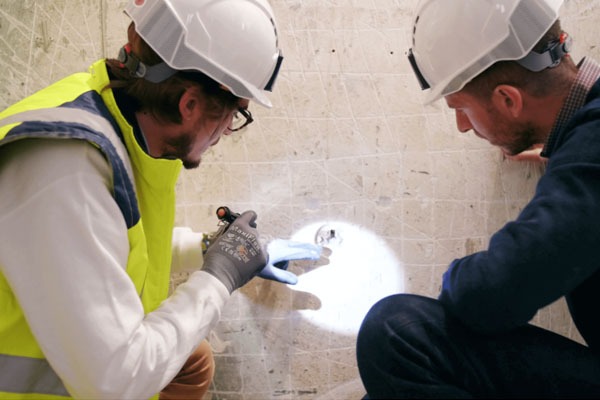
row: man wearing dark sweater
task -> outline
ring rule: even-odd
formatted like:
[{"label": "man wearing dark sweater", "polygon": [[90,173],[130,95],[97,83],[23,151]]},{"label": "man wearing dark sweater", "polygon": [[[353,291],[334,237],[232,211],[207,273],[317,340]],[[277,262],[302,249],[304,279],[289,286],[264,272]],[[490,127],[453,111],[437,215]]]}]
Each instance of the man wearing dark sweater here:
[{"label": "man wearing dark sweater", "polygon": [[[474,397],[597,398],[600,394],[600,326],[597,308],[600,303],[600,125],[600,66],[588,57],[576,65],[569,55],[571,39],[560,27],[557,12],[563,0],[517,0],[503,1],[457,0],[426,0],[418,7],[409,59],[422,88],[427,90],[427,103],[443,98],[455,114],[458,131],[471,132],[500,148],[507,157],[518,157],[534,150],[548,164],[533,197],[515,220],[508,223],[491,237],[488,249],[453,261],[445,273],[439,299],[406,294],[391,295],[374,305],[363,322],[356,345],[360,375],[370,398],[459,398]],[[586,345],[529,324],[538,310],[565,296],[573,319]]]}]

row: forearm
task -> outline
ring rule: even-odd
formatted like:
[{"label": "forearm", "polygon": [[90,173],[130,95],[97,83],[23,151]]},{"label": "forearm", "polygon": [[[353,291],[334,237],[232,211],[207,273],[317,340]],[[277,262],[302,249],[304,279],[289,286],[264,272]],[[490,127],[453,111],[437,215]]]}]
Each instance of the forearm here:
[{"label": "forearm", "polygon": [[514,222],[510,222],[491,238],[488,250],[454,261],[444,276],[440,300],[465,323],[474,329],[484,332],[498,332],[508,330],[528,322],[538,310],[569,293],[598,269],[596,250],[600,245],[600,236],[595,225],[589,222],[600,216],[600,192],[590,178],[590,174],[600,174],[596,169],[587,165],[578,170],[573,166],[566,175],[562,171],[554,172],[542,178],[535,197]]}]

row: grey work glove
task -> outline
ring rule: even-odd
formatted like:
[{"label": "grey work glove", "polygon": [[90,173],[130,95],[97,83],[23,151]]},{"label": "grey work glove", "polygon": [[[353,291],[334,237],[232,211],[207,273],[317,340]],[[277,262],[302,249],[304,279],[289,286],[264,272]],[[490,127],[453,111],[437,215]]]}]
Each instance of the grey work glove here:
[{"label": "grey work glove", "polygon": [[202,270],[207,272],[214,276],[225,285],[230,294],[245,284],[267,265],[267,254],[258,240],[258,233],[255,222],[257,216],[254,211],[246,211],[228,226],[227,230],[210,245],[204,256],[204,264]]}]

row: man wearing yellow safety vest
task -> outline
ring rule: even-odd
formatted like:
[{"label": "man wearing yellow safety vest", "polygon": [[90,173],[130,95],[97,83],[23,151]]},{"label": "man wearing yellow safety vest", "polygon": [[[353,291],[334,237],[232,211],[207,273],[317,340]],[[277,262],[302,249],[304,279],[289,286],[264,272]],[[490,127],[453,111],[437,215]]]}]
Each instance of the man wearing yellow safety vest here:
[{"label": "man wearing yellow safety vest", "polygon": [[[130,0],[125,9],[132,21],[128,31],[128,42],[115,59],[97,61],[88,72],[71,75],[0,112],[0,398],[201,398],[208,389],[214,369],[212,354],[204,338],[214,326],[229,295],[256,275],[286,283],[296,283],[297,277],[279,266],[293,259],[318,259],[321,249],[310,244],[275,239],[265,247],[259,242],[254,211],[243,212],[224,233],[203,248],[203,235],[186,228],[174,228],[175,185],[180,169],[198,167],[203,153],[225,135],[252,122],[249,101],[268,107],[272,106],[265,92],[272,88],[282,60],[273,13],[266,0]],[[174,270],[197,270],[169,296],[169,277]]]}]

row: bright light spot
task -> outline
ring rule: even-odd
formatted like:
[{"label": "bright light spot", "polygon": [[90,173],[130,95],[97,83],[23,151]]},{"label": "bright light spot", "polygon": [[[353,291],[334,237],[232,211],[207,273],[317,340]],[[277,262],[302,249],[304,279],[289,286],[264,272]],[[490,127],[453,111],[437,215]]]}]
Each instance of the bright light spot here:
[{"label": "bright light spot", "polygon": [[403,265],[397,260],[384,241],[366,229],[345,222],[330,221],[306,226],[291,237],[292,240],[309,242],[322,241],[324,237],[323,231],[333,230],[332,238],[326,247],[332,252],[328,257],[330,263],[300,275],[297,285],[287,285],[294,291],[310,293],[319,298],[321,305],[317,310],[307,309],[298,311],[310,322],[341,334],[353,335],[357,333],[363,318],[374,303],[386,296],[402,292],[404,287]]}]

